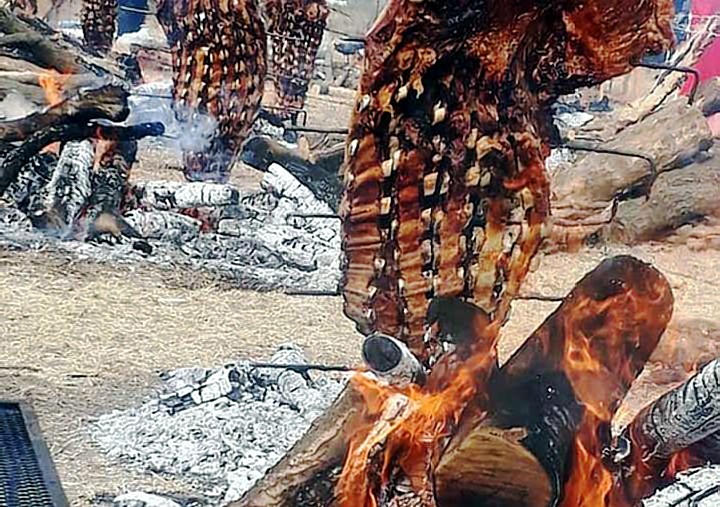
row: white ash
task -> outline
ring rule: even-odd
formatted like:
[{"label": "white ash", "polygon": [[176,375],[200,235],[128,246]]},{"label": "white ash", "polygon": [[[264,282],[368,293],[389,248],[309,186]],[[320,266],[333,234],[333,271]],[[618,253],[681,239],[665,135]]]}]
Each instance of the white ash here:
[{"label": "white ash", "polygon": [[709,465],[704,467],[692,469],[678,474],[676,481],[670,485],[660,490],[642,502],[642,507],[715,507],[720,505],[720,465]]},{"label": "white ash", "polygon": [[[310,372],[311,383],[300,373],[283,369],[253,368],[246,362],[218,369],[190,368],[176,370],[163,375],[163,393],[138,408],[110,413],[94,421],[89,428],[92,437],[109,457],[150,473],[168,474],[191,487],[208,499],[212,505],[222,505],[238,498],[301,437],[315,418],[331,404],[343,388],[346,379]],[[277,364],[304,364],[306,360],[297,346],[289,345],[281,348],[269,362]],[[238,372],[227,385],[217,380],[225,378],[228,371]],[[205,395],[211,401],[203,402],[199,393],[205,389]],[[226,396],[217,397],[219,393],[230,391]],[[172,406],[181,407],[173,413]]]},{"label": "white ash", "polygon": [[91,194],[91,172],[93,165],[95,151],[92,142],[84,140],[66,143],[61,153],[50,180],[47,185],[43,211],[54,224],[65,229],[71,227],[74,221],[81,211]]},{"label": "white ash", "polygon": [[[111,246],[80,241],[81,237],[60,238],[45,231],[29,230],[23,213],[33,220],[33,215],[16,206],[4,206],[0,226],[0,248],[16,250],[49,250],[68,254],[81,260],[121,264],[148,263],[170,269],[186,268],[190,272],[209,272],[241,288],[261,290],[304,290],[324,292],[336,290],[340,279],[340,221],[334,220],[296,217],[300,213],[331,213],[332,209],[316,198],[280,166],[273,166],[273,171],[266,173],[265,191],[243,194],[235,187],[226,184],[208,191],[205,187],[198,192],[197,184],[160,182],[140,183],[143,188],[164,188],[163,199],[157,199],[159,207],[172,206],[192,199],[217,202],[204,210],[216,227],[215,232],[204,232],[198,220],[181,214],[152,207],[148,199],[139,199],[140,208],[127,213],[125,219],[144,236],[143,240],[153,248],[149,255],[137,240],[121,237],[120,244]],[[237,195],[237,204],[221,205],[220,202],[234,202]]]},{"label": "white ash", "polygon": [[167,211],[172,210],[214,206],[224,206],[237,205],[239,201],[239,191],[233,185],[207,182],[190,182],[186,183],[170,181],[147,181],[134,184],[132,191],[141,206],[145,208],[149,207],[154,209]]}]

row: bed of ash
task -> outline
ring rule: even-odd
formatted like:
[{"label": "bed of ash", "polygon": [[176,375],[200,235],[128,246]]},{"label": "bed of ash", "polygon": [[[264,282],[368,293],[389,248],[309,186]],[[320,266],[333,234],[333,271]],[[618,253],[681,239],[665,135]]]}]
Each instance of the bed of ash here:
[{"label": "bed of ash", "polygon": [[[343,388],[346,379],[344,375],[311,372],[304,374],[296,370],[255,367],[246,360],[212,370],[201,368],[186,368],[167,372],[161,376],[162,386],[157,396],[136,408],[108,413],[93,421],[88,428],[91,437],[112,461],[133,467],[143,472],[172,475],[198,494],[196,499],[173,499],[139,492],[122,495],[111,500],[113,505],[124,506],[223,505],[238,498],[302,436],[315,418],[331,404]],[[295,365],[308,363],[298,345],[288,344],[280,347],[268,362],[283,365]]]}]

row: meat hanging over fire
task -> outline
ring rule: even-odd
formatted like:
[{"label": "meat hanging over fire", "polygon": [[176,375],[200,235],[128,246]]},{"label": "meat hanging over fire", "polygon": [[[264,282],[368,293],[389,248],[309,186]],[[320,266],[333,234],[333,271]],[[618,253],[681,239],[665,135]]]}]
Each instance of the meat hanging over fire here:
[{"label": "meat hanging over fire", "polygon": [[84,0],[81,14],[83,34],[86,45],[92,49],[106,54],[112,48],[116,27],[118,8],[118,0]]},{"label": "meat hanging over fire", "polygon": [[315,68],[315,60],[326,27],[329,10],[325,0],[269,0],[266,5],[266,12],[268,19],[268,33],[271,42],[272,56],[272,76],[278,95],[281,114],[287,114],[289,109],[302,109],[310,82]]},{"label": "meat hanging over fire", "polygon": [[176,116],[191,128],[209,119],[214,123],[212,138],[206,147],[185,151],[184,159],[185,177],[190,180],[205,180],[226,181],[233,161],[247,136],[257,114],[262,97],[266,72],[266,37],[256,0],[182,0],[176,3],[161,5],[160,16],[169,40],[173,45],[173,79]]},{"label": "meat hanging over fire", "polygon": [[[470,406],[482,415],[482,394],[497,362],[496,345],[499,329],[545,235],[550,214],[548,181],[543,161],[558,138],[549,109],[559,95],[626,73],[646,54],[664,51],[672,45],[671,0],[598,0],[565,2],[458,0],[391,0],[367,37],[365,65],[350,129],[343,172],[345,190],[341,207],[345,269],[343,288],[345,312],[363,334],[380,333],[401,339],[431,371],[424,385],[392,389],[361,376],[354,383],[368,402],[366,427],[353,433],[337,491],[341,505],[359,507],[403,504],[385,486],[399,472],[405,477],[417,505],[435,505],[433,470],[447,436]],[[455,353],[443,354],[439,332],[427,317],[444,313],[433,300],[443,305],[453,297],[474,307],[464,325],[469,332]],[[569,498],[563,507],[592,504]]]}]

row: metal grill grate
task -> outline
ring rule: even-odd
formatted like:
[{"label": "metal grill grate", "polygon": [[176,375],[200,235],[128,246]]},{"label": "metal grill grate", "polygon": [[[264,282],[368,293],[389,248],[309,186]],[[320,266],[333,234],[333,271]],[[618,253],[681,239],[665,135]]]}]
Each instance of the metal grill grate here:
[{"label": "metal grill grate", "polygon": [[60,486],[46,448],[39,435],[39,430],[33,414],[28,407],[18,403],[0,402],[0,507],[64,507],[68,505]]}]

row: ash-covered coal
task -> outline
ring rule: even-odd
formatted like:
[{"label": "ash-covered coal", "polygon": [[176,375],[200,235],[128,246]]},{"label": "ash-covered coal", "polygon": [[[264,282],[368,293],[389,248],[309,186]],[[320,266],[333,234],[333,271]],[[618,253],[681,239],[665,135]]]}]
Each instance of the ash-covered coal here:
[{"label": "ash-covered coal", "polygon": [[657,492],[642,502],[642,507],[715,507],[720,505],[720,465],[709,465],[704,467],[692,469],[678,474],[675,482]]},{"label": "ash-covered coal", "polygon": [[[345,378],[313,372],[307,373],[286,369],[256,368],[246,361],[211,370],[204,368],[184,368],[161,375],[163,385],[158,397],[137,408],[109,413],[94,421],[88,429],[93,439],[110,458],[147,472],[167,474],[188,485],[194,493],[207,498],[210,505],[222,505],[238,498],[303,435],[314,419],[332,403],[344,386]],[[276,364],[308,364],[301,350],[297,345],[289,344],[278,349],[269,362]]]}]

